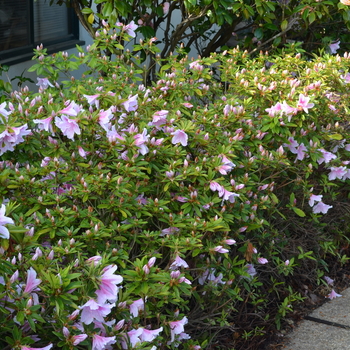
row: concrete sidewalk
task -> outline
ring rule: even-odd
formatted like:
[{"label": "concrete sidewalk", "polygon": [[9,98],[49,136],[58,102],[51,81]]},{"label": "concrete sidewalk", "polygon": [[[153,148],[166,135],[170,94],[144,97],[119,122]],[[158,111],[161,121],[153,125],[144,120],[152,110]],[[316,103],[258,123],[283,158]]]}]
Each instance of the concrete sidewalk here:
[{"label": "concrete sidewalk", "polygon": [[[350,329],[346,329],[335,326],[320,323],[308,320],[303,320],[295,330],[286,337],[284,350],[350,350]],[[336,323],[350,327],[350,288],[349,288],[340,293],[343,296],[331,300],[313,311],[309,316],[323,320]]]}]

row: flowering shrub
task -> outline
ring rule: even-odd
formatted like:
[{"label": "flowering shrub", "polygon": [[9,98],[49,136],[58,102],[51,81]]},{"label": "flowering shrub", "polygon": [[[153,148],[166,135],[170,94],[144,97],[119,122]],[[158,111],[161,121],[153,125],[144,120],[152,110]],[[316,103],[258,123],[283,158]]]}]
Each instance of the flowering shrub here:
[{"label": "flowering shrub", "polygon": [[[347,94],[349,56],[326,56],[307,61],[297,55],[273,58],[263,54],[253,60],[238,49],[191,62],[171,56],[159,74],[158,81],[148,88],[139,82],[143,73],[126,64],[131,56],[126,52],[112,61],[100,55],[99,48],[113,44],[106,29],[86,52],[80,48],[79,58],[61,53],[48,57],[42,47],[36,49],[37,64],[32,67],[41,75],[38,94],[25,88],[13,92],[0,106],[1,199],[0,220],[1,250],[0,279],[0,343],[2,349],[176,349],[203,349],[218,343],[219,349],[237,347],[252,336],[262,336],[291,310],[294,302],[302,299],[292,281],[299,271],[308,271],[310,280],[320,283],[325,270],[332,274],[325,261],[327,254],[337,255],[336,247],[347,239],[340,233],[348,227],[349,218],[345,191],[350,177],[347,121],[348,103]],[[72,70],[86,64],[86,76],[57,83],[59,72]],[[340,213],[343,221],[335,222],[335,213]],[[336,296],[331,287],[326,288],[331,298]],[[334,282],[328,276],[324,284]]]}]

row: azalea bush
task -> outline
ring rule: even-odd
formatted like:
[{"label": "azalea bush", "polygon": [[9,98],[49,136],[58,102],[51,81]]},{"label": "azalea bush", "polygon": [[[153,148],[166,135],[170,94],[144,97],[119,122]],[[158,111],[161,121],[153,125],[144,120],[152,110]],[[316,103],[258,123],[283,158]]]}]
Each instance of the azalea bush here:
[{"label": "azalea bush", "polygon": [[[276,328],[302,297],[298,285],[301,273],[314,284],[324,286],[324,296],[337,297],[332,285],[335,273],[327,263],[329,256],[343,262],[342,248],[348,243],[349,208],[346,204],[350,174],[347,120],[348,110],[349,57],[325,55],[308,62],[298,54],[273,57],[263,54],[254,59],[236,49],[201,59],[188,61],[183,52],[164,61],[157,81],[147,88],[143,83],[143,72],[128,63],[139,58],[126,51],[112,61],[100,52],[111,45],[123,51],[122,41],[130,38],[122,26],[112,29],[106,26],[92,45],[75,56],[62,52],[50,57],[41,45],[35,52],[37,62],[31,70],[38,72],[38,93],[24,87],[7,95],[0,107],[1,200],[0,219],[1,253],[0,276],[0,343],[2,349],[184,349],[243,348],[251,338],[265,339],[267,333]],[[61,72],[70,73],[82,66],[87,67],[84,76],[58,82]],[[142,44],[150,51],[153,47],[151,40]]]}]

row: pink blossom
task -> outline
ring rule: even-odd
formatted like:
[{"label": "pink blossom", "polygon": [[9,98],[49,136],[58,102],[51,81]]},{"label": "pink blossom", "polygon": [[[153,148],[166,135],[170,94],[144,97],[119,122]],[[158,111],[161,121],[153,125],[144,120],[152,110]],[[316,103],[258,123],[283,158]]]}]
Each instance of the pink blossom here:
[{"label": "pink blossom", "polygon": [[181,320],[169,322],[171,333],[171,342],[174,342],[175,338],[175,335],[179,335],[180,333],[184,332],[184,327],[188,322],[188,320],[186,316]]},{"label": "pink blossom", "polygon": [[192,108],[194,106],[190,103],[186,102],[184,103],[182,103],[182,105],[188,108]]},{"label": "pink blossom", "polygon": [[171,141],[173,145],[174,144],[181,143],[181,145],[185,147],[188,143],[188,135],[182,130],[176,130],[176,131],[172,133],[173,137]]},{"label": "pink blossom", "polygon": [[115,336],[109,337],[105,337],[95,334],[93,335],[92,348],[91,350],[105,350],[107,349],[109,345],[116,343],[116,338]]},{"label": "pink blossom", "polygon": [[325,214],[329,211],[328,210],[332,208],[334,206],[327,205],[321,201],[313,207],[313,213],[318,214],[316,213],[321,213]]},{"label": "pink blossom", "polygon": [[311,207],[313,207],[315,203],[316,202],[320,202],[322,201],[322,197],[324,196],[320,195],[317,195],[311,194],[309,201],[310,208]]},{"label": "pink blossom", "polygon": [[110,120],[113,118],[112,107],[111,107],[105,111],[102,109],[101,111],[100,109],[98,121],[102,128],[106,130],[106,132],[109,128]]},{"label": "pink blossom", "polygon": [[13,219],[10,218],[5,216],[6,210],[6,208],[4,204],[2,204],[0,210],[0,238],[10,239],[9,238],[9,232],[7,228],[3,225],[10,224],[14,224],[14,223]]},{"label": "pink blossom", "polygon": [[96,292],[98,303],[101,304],[105,303],[108,300],[114,302],[117,300],[119,287],[118,289],[117,285],[123,281],[122,277],[113,273],[117,270],[117,265],[109,265],[103,269],[104,274],[99,278],[100,282],[99,288]]},{"label": "pink blossom", "polygon": [[314,107],[314,103],[309,103],[310,98],[301,94],[300,93],[299,98],[297,105],[297,109],[300,111],[304,110],[305,113],[308,113],[308,109]]},{"label": "pink blossom", "polygon": [[198,283],[202,285],[207,281],[211,283],[211,284],[215,286],[218,284],[225,284],[224,280],[223,282],[222,280],[223,276],[222,273],[219,273],[219,274],[216,278],[215,274],[216,270],[213,268],[209,269],[207,269],[203,274],[202,273],[198,279]]},{"label": "pink blossom", "polygon": [[94,320],[96,320],[100,322],[104,322],[104,317],[108,315],[111,311],[111,309],[116,305],[114,304],[107,304],[101,305],[97,303],[94,299],[91,299],[81,307],[82,311],[81,316],[81,322],[87,325],[91,324]]},{"label": "pink blossom", "polygon": [[341,297],[342,295],[339,294],[334,291],[334,289],[332,289],[331,293],[328,295],[326,297],[332,300],[333,299],[337,297]]},{"label": "pink blossom", "polygon": [[342,179],[342,178],[347,172],[347,168],[343,166],[339,166],[341,167],[332,167],[330,168],[331,172],[328,175],[328,179],[331,180],[338,179]]},{"label": "pink blossom", "polygon": [[216,168],[222,175],[227,175],[232,169],[234,167],[228,164],[223,164],[221,165]]},{"label": "pink blossom", "polygon": [[177,255],[174,261],[170,266],[170,270],[174,270],[178,268],[179,267],[181,267],[188,268],[189,266],[186,261],[181,258]]},{"label": "pink blossom", "polygon": [[290,106],[284,101],[283,101],[281,105],[282,110],[288,117],[288,121],[290,121],[292,116],[296,114],[298,111],[298,109]]},{"label": "pink blossom", "polygon": [[3,115],[6,119],[7,121],[7,117],[13,112],[11,111],[7,111],[6,108],[6,102],[2,102],[4,103],[0,104],[0,114]]},{"label": "pink blossom", "polygon": [[285,266],[288,266],[290,263],[289,259],[288,261],[287,259],[284,263]]},{"label": "pink blossom", "polygon": [[127,101],[123,102],[122,104],[127,112],[129,112],[136,111],[138,108],[138,102],[137,100],[138,96],[136,93],[136,95],[129,97]]},{"label": "pink blossom", "polygon": [[57,112],[58,113],[75,117],[82,111],[82,106],[81,106],[77,104],[73,101],[71,101],[67,107]]},{"label": "pink blossom", "polygon": [[95,105],[98,110],[99,106],[99,102],[98,97],[99,99],[100,94],[97,94],[93,95],[83,95],[87,100],[87,101],[90,106]]},{"label": "pink blossom", "polygon": [[326,151],[323,149],[318,149],[322,154],[322,156],[318,159],[317,160],[318,164],[322,164],[323,162],[327,164],[333,159],[336,159],[337,157],[336,155],[330,152]]},{"label": "pink blossom", "polygon": [[27,129],[27,124],[24,125],[20,127],[8,127],[1,133],[0,134],[0,155],[1,155],[7,151],[14,151],[14,147],[18,144],[23,142],[24,141],[23,136],[25,136],[31,134],[31,130]]},{"label": "pink blossom", "polygon": [[128,25],[124,25],[123,27],[123,31],[124,31],[130,36],[134,38],[135,36],[136,38],[135,30],[139,27],[133,22],[135,21],[131,21]]},{"label": "pink blossom", "polygon": [[216,252],[224,254],[229,252],[229,250],[224,248],[221,246],[216,246],[213,250]]},{"label": "pink blossom", "polygon": [[167,120],[167,116],[169,112],[170,111],[164,110],[160,110],[162,111],[158,111],[153,115],[153,119],[152,122],[149,123],[150,126],[155,126],[158,128],[165,124],[166,124]]},{"label": "pink blossom", "polygon": [[143,311],[144,309],[145,304],[143,299],[141,298],[132,303],[129,307],[130,307],[130,312],[133,316],[134,317],[138,317],[139,313],[139,311]]},{"label": "pink blossom", "polygon": [[247,264],[246,266],[246,270],[248,274],[252,277],[254,277],[257,273],[256,269],[255,269],[253,264]]},{"label": "pink blossom", "polygon": [[223,241],[225,242],[224,243],[228,244],[229,245],[237,244],[236,243],[236,241],[232,239],[227,239]]},{"label": "pink blossom", "polygon": [[170,5],[169,2],[164,2],[163,5],[163,14],[166,15],[168,13]]},{"label": "pink blossom", "polygon": [[27,273],[27,277],[26,286],[24,290],[24,293],[30,293],[35,290],[36,290],[36,288],[41,282],[41,280],[36,278],[37,274],[35,270],[31,267],[28,271]]},{"label": "pink blossom", "polygon": [[284,143],[283,146],[287,147],[293,154],[297,154],[297,149],[296,149],[299,145],[299,144],[293,137],[289,137],[288,139],[288,143]]},{"label": "pink blossom", "polygon": [[100,263],[102,259],[102,257],[98,255],[99,256],[94,256],[89,258],[89,259],[86,260],[86,263],[91,264],[91,263],[95,265],[93,266],[97,266],[99,263],[100,265]]},{"label": "pink blossom", "polygon": [[334,280],[327,276],[324,276],[324,278],[326,281],[328,285],[333,285],[334,281]]},{"label": "pink blossom", "polygon": [[336,54],[337,51],[340,47],[340,40],[336,41],[338,42],[334,42],[330,44],[328,45],[330,46],[328,46],[331,53],[332,54]]},{"label": "pink blossom", "polygon": [[274,117],[276,114],[276,113],[280,112],[280,115],[283,111],[282,105],[279,101],[277,104],[269,108],[265,109],[266,113],[267,111],[270,117]]},{"label": "pink blossom", "polygon": [[33,122],[38,125],[39,130],[44,130],[48,132],[53,132],[52,126],[52,122],[53,116],[50,116],[50,117],[43,119],[34,119]]},{"label": "pink blossom", "polygon": [[163,236],[167,234],[173,234],[179,231],[179,228],[175,227],[168,227],[170,228],[163,229],[161,232],[160,236]]},{"label": "pink blossom", "polygon": [[38,81],[36,85],[37,87],[38,85],[41,89],[46,90],[50,85],[50,87],[54,87],[54,85],[52,85],[48,79],[49,78],[41,78],[37,77],[37,81]]},{"label": "pink blossom", "polygon": [[266,258],[258,257],[257,259],[260,264],[264,264],[268,263],[268,260]]},{"label": "pink blossom", "polygon": [[62,131],[63,135],[72,140],[74,140],[74,135],[76,134],[80,135],[81,133],[80,127],[75,119],[71,119],[64,115],[60,116],[62,117],[56,117],[55,119],[55,123],[58,128]]},{"label": "pink blossom", "polygon": [[[127,336],[132,348],[136,346],[137,344],[141,342],[140,338],[138,338],[142,335],[143,331],[143,328],[139,328],[137,329],[133,329],[128,332],[127,331]],[[122,340],[122,345],[123,349],[128,349],[128,348],[127,344],[123,341]]]},{"label": "pink blossom", "polygon": [[305,156],[305,154],[307,150],[307,149],[303,143],[302,143],[298,146],[297,151],[296,155],[297,154],[296,160],[303,160]]},{"label": "pink blossom", "polygon": [[139,336],[140,340],[143,342],[151,342],[163,331],[163,327],[160,327],[160,328],[153,330],[149,330],[144,328],[140,328],[142,329],[142,333]]},{"label": "pink blossom", "polygon": [[41,348],[35,348],[24,345],[21,345],[20,348],[22,350],[49,350],[51,349],[53,345],[51,344],[48,345],[48,346]]}]

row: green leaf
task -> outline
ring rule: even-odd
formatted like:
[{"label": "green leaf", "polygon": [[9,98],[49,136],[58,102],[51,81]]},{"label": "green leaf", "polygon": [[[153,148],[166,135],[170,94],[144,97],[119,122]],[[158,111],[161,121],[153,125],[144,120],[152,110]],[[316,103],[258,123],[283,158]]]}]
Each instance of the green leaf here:
[{"label": "green leaf", "polygon": [[294,207],[292,207],[293,211],[300,217],[305,217],[306,215],[304,211],[298,208]]}]

